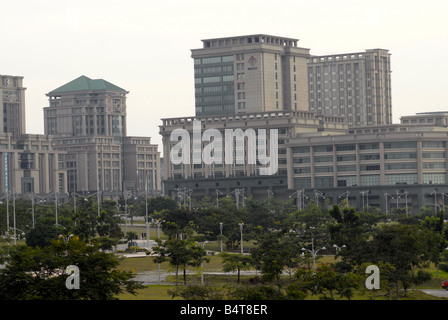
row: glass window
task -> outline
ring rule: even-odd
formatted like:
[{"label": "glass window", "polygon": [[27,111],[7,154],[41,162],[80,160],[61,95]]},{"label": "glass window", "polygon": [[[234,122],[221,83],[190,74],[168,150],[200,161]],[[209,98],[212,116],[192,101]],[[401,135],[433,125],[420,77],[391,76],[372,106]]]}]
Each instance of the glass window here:
[{"label": "glass window", "polygon": [[337,180],[338,184],[338,187],[352,186],[356,186],[357,185],[356,176],[338,176]]},{"label": "glass window", "polygon": [[350,144],[346,145],[337,145],[336,148],[337,151],[352,151],[356,150],[356,145],[354,144]]},{"label": "glass window", "polygon": [[406,148],[416,148],[417,146],[417,142],[415,141],[402,141],[400,142],[384,142],[384,148],[387,149]]},{"label": "glass window", "polygon": [[315,187],[318,188],[333,188],[334,186],[334,178],[332,177],[316,177],[315,180]]},{"label": "glass window", "polygon": [[380,158],[380,154],[360,154],[360,160],[366,160],[364,161],[375,160],[379,160]]},{"label": "glass window", "polygon": [[339,172],[343,172],[356,171],[356,165],[345,165],[343,166],[337,166],[337,171]]},{"label": "glass window", "polygon": [[361,165],[360,167],[360,171],[375,171],[380,170],[380,165],[378,164],[372,164],[368,165]]},{"label": "glass window", "polygon": [[297,189],[310,189],[311,187],[311,178],[295,178],[294,181],[294,188]]},{"label": "glass window", "polygon": [[423,162],[422,166],[424,170],[425,169],[444,169],[446,168],[446,164],[444,162],[440,163],[436,162]]},{"label": "glass window", "polygon": [[324,173],[333,172],[333,166],[324,166],[322,167],[315,167],[314,170],[315,173]]},{"label": "glass window", "polygon": [[422,155],[423,158],[445,158],[445,152],[423,152]]},{"label": "glass window", "polygon": [[343,156],[337,156],[337,160],[338,162],[349,161],[356,161],[356,155],[345,155]]},{"label": "glass window", "polygon": [[399,159],[413,159],[417,158],[417,153],[413,152],[414,153],[409,153],[403,152],[401,153],[385,153],[384,158],[388,160]]},{"label": "glass window", "polygon": [[293,153],[309,153],[310,151],[310,147],[308,146],[303,146],[299,147],[293,147],[292,149]]},{"label": "glass window", "polygon": [[332,152],[333,150],[333,146],[329,145],[330,146],[314,146],[313,149],[314,152]]},{"label": "glass window", "polygon": [[309,167],[305,167],[301,168],[294,168],[294,173],[297,174],[309,174],[311,172],[311,168]]},{"label": "glass window", "polygon": [[431,173],[429,174],[423,174],[423,183],[426,184],[445,184],[445,174],[443,173]]},{"label": "glass window", "polygon": [[422,147],[425,148],[445,148],[446,143],[444,142],[446,141],[423,141],[422,143]]},{"label": "glass window", "polygon": [[367,186],[380,185],[380,175],[363,175],[361,176],[360,177],[360,185],[363,186]]},{"label": "glass window", "polygon": [[293,158],[293,163],[297,164],[304,163],[310,163],[310,158],[308,157],[303,157],[299,158]]},{"label": "glass window", "polygon": [[333,162],[333,156],[317,156],[315,157],[314,158],[314,162],[318,163],[323,162]]},{"label": "glass window", "polygon": [[386,170],[408,170],[417,169],[417,163],[413,162],[409,162],[411,163],[400,163],[386,164],[385,167]]},{"label": "glass window", "polygon": [[387,185],[404,184],[414,184],[418,183],[418,179],[417,174],[389,174],[385,176],[385,180]]}]

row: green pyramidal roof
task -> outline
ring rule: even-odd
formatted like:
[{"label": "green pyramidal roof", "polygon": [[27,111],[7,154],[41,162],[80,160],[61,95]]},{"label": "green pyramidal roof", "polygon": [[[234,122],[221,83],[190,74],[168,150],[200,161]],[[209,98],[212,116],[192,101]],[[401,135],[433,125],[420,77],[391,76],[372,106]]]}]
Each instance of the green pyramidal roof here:
[{"label": "green pyramidal roof", "polygon": [[109,82],[102,79],[95,79],[93,80],[85,76],[80,76],[74,80],[50,92],[50,94],[57,93],[67,92],[80,91],[105,90],[114,91],[126,92],[127,91]]}]

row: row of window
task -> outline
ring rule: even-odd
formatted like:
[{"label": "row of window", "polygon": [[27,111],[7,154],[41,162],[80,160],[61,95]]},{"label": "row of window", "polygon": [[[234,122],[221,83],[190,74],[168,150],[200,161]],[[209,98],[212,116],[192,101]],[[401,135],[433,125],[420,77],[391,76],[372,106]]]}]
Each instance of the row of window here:
[{"label": "row of window", "polygon": [[[417,174],[391,174],[389,175],[385,175],[385,185],[410,184],[418,184],[418,178]],[[446,184],[446,177],[444,173],[429,173],[427,174],[423,174],[423,184]],[[335,188],[335,178],[332,176],[325,176],[323,177],[316,177],[314,180],[314,188]],[[336,179],[336,187],[349,187],[358,185],[357,178],[356,176],[338,176]],[[380,175],[364,175],[359,177],[359,186],[371,186],[380,185]],[[294,181],[294,188],[299,189],[312,189],[311,178],[296,178]]]}]

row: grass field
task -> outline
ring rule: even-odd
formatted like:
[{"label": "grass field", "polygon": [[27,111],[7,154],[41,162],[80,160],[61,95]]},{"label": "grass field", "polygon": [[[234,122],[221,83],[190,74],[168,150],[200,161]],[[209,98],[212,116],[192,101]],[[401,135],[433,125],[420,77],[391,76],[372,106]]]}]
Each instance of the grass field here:
[{"label": "grass field", "polygon": [[[119,296],[119,300],[170,300],[173,298],[166,292],[170,289],[172,289],[176,286],[170,284],[175,283],[175,275],[168,275],[166,284],[156,285],[148,285],[143,289],[138,291],[138,295],[123,294]],[[237,277],[233,274],[225,275],[217,275],[207,274],[207,272],[222,272],[222,263],[221,258],[217,255],[209,255],[210,262],[204,264],[204,282],[211,283],[219,285],[224,283],[235,282]],[[151,257],[142,257],[140,258],[125,258],[120,265],[120,269],[140,273],[147,271],[154,271],[158,270],[158,265],[154,263]],[[442,280],[448,279],[448,273],[439,270],[439,276],[436,278],[436,270],[432,265],[425,270],[432,274],[433,278],[428,282],[412,289],[440,289],[440,284]],[[415,290],[409,289],[406,297],[400,297],[400,300],[443,300],[443,299],[428,295],[419,290]],[[188,270],[187,279],[187,284],[199,284],[201,280],[200,273],[197,269],[192,268]],[[330,263],[334,262],[334,256],[324,256],[316,262],[319,263]],[[167,272],[174,272],[167,262],[161,264],[161,270]],[[370,297],[355,295],[351,300],[365,300]],[[179,273],[178,285],[183,285],[183,278],[181,270]],[[241,281],[247,280],[254,276],[247,276],[241,275]],[[388,297],[376,297],[375,300],[388,300]],[[306,299],[313,300],[319,299],[318,297],[311,296]],[[179,297],[175,300],[181,300]]]}]

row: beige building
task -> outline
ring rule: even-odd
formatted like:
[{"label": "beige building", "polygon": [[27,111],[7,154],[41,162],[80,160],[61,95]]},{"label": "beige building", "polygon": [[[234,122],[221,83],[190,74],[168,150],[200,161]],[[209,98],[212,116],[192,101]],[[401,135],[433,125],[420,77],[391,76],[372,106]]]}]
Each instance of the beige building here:
[{"label": "beige building", "polygon": [[[172,118],[164,119],[159,131],[162,136],[164,159],[163,163],[164,189],[166,195],[175,196],[178,190],[186,188],[192,190],[192,197],[196,199],[206,196],[215,198],[217,190],[224,195],[236,189],[244,189],[246,195],[265,196],[268,189],[275,193],[280,197],[286,198],[288,168],[286,144],[291,137],[314,135],[325,135],[342,134],[347,132],[347,126],[344,118],[328,116],[318,117],[313,112],[303,111],[279,111],[226,115],[222,115]],[[251,164],[248,157],[248,139],[242,147],[236,144],[232,145],[234,156],[231,163],[226,162],[222,157],[222,164],[208,164],[203,161],[194,164],[195,152],[193,147],[194,121],[199,122],[201,138],[207,130],[217,130],[225,141],[226,129],[235,132],[239,129],[245,132],[249,129],[254,129],[259,135],[259,130],[266,130],[267,137],[266,150],[270,150],[270,132],[275,129],[278,134],[278,167],[275,173],[271,175],[260,174],[260,168],[267,167],[259,161],[255,164]],[[174,138],[170,138],[175,129],[184,129],[191,138],[190,142],[191,146],[189,155],[190,163],[175,164],[170,158],[173,148],[179,142]],[[203,151],[210,142],[203,139],[198,147]],[[236,160],[238,155],[242,155],[245,159],[242,163]]]},{"label": "beige building", "polygon": [[38,135],[24,134],[18,139],[13,139],[11,134],[0,134],[0,193],[5,193],[24,194],[29,193],[38,194],[63,193],[67,192],[66,179],[66,172],[64,168],[64,160],[66,153],[55,149],[52,137],[47,135]]},{"label": "beige building", "polygon": [[[61,150],[66,152],[64,165],[67,171],[67,184],[69,193],[99,192],[104,197],[120,197],[125,190],[132,192],[140,192],[145,190],[141,174],[151,182],[151,187],[161,191],[159,164],[159,154],[157,150],[157,145],[150,145],[150,138],[139,138],[127,137],[126,122],[126,96],[129,92],[103,79],[91,79],[85,76],[81,76],[48,93],[49,101],[49,106],[44,109],[45,134],[53,134],[57,150]],[[140,167],[140,157],[145,158],[144,167]]]},{"label": "beige building", "polygon": [[25,92],[26,88],[23,87],[23,77],[18,76],[0,75],[0,94],[2,98],[2,106],[1,110],[2,120],[0,123],[0,133],[11,133],[13,138],[17,138],[26,133],[25,104]]},{"label": "beige building", "polygon": [[351,205],[360,208],[367,205],[378,207],[390,212],[394,208],[407,208],[416,211],[422,206],[427,204],[441,206],[445,203],[443,195],[448,192],[447,149],[448,128],[440,126],[420,126],[403,124],[353,128],[345,135],[302,137],[292,140],[287,144],[290,168],[288,172],[288,190],[302,190],[309,198],[313,198],[317,189],[332,205],[347,197]]},{"label": "beige building", "polygon": [[362,52],[320,56],[311,56],[308,60],[309,108],[320,115],[345,116],[350,126],[381,125],[392,123],[391,79],[390,56],[388,50],[380,49],[375,49]]},{"label": "beige building", "polygon": [[191,50],[194,63],[195,97],[196,116],[294,110],[299,111],[308,111],[307,59],[309,58],[309,49],[297,47],[298,39],[287,38],[261,34],[202,40],[203,48]]}]

